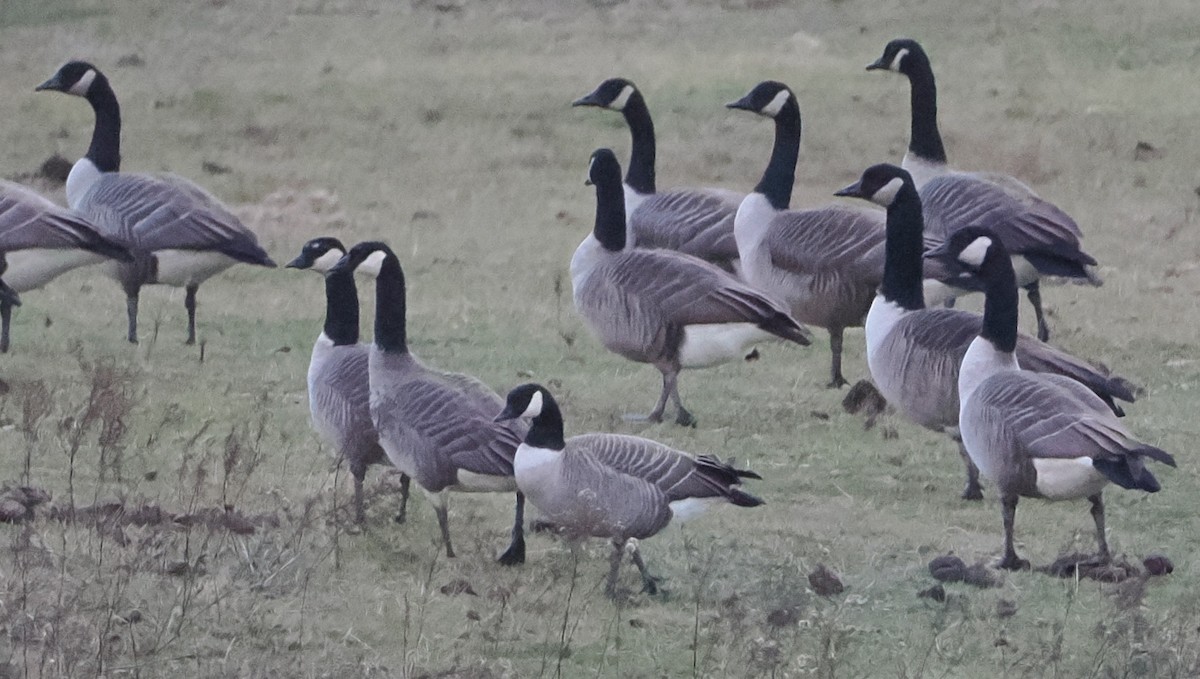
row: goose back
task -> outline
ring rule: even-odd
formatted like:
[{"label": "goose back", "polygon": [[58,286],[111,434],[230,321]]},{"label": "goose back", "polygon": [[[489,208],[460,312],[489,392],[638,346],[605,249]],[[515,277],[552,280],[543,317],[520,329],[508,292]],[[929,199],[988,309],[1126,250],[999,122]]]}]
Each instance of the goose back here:
[{"label": "goose back", "polygon": [[669,249],[692,255],[718,265],[727,270],[732,270],[732,262],[740,257],[734,235],[734,218],[743,195],[732,191],[717,189],[679,188],[644,196],[630,197],[637,192],[626,189],[626,205],[631,206],[629,213],[630,233],[634,247]]},{"label": "goose back", "polygon": [[[551,460],[532,466],[517,465],[517,482],[528,498],[551,523],[564,527],[569,537],[577,539],[585,537],[646,538],[656,534],[669,524],[672,514],[667,494],[656,484],[607,465],[590,454],[588,442],[576,437],[567,440],[565,449],[559,453],[554,453]],[[527,456],[534,452],[524,445],[518,455]]]}]

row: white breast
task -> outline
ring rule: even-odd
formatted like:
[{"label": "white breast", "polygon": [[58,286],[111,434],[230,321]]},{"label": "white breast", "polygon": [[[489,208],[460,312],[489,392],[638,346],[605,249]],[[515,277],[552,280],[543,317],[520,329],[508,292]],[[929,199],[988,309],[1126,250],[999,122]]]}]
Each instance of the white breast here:
[{"label": "white breast", "polygon": [[[885,340],[895,327],[898,322],[911,312],[905,309],[896,303],[888,300],[881,295],[876,295],[868,312],[864,330],[866,338],[869,368],[873,375],[877,375],[889,366],[877,365],[873,362],[879,360],[879,350]],[[880,381],[876,376],[876,382]]]},{"label": "white breast", "polygon": [[715,505],[724,503],[723,498],[712,497],[707,498],[688,498],[672,502],[669,505],[675,520],[685,522],[698,516],[705,512]]},{"label": "white breast", "polygon": [[236,260],[219,252],[173,249],[155,250],[154,255],[157,261],[157,270],[156,283],[180,287],[197,284],[235,264]]},{"label": "white breast", "polygon": [[762,193],[752,192],[745,197],[739,205],[734,222],[734,235],[737,246],[743,278],[753,284],[763,287],[770,274],[770,254],[765,246],[765,242],[771,222],[779,213]]},{"label": "white breast", "polygon": [[87,192],[102,174],[95,164],[89,159],[84,157],[74,163],[66,181],[65,191],[68,205],[73,209],[77,209]]},{"label": "white breast", "polygon": [[907,152],[902,161],[902,168],[909,172],[912,177],[914,184],[918,190],[933,178],[951,172],[945,163],[933,163]]}]

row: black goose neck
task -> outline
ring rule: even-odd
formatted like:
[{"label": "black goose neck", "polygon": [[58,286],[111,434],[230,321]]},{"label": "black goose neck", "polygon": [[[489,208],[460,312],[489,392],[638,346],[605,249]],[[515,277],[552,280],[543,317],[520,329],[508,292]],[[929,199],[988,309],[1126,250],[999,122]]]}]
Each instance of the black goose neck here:
[{"label": "black goose neck", "polygon": [[565,444],[563,432],[563,421],[560,409],[551,395],[543,390],[539,392],[543,400],[540,413],[532,419],[531,425],[526,435],[525,443],[533,447],[555,450],[561,450],[565,448]]},{"label": "black goose neck", "polygon": [[910,81],[911,109],[911,127],[909,152],[923,159],[944,164],[947,160],[937,121],[937,95],[934,75],[927,56],[922,51],[914,51],[906,57],[908,64],[907,74]]},{"label": "black goose neck", "polygon": [[625,181],[628,185],[640,194],[646,195],[656,193],[656,177],[655,173],[656,153],[655,131],[650,113],[641,93],[635,90],[630,96],[622,110],[623,115],[631,133],[631,153]]},{"label": "black goose neck", "polygon": [[376,284],[375,344],[384,351],[394,353],[407,353],[406,328],[406,289],[404,275],[398,260],[394,254],[388,251],[382,263]]},{"label": "black goose neck", "polygon": [[1001,352],[1012,353],[1015,349],[1018,331],[1018,293],[1015,274],[1008,254],[991,247],[979,271],[985,286],[985,304],[982,329],[979,335],[989,341]]},{"label": "black goose neck", "polygon": [[922,286],[923,270],[923,215],[919,196],[914,186],[906,182],[899,190],[887,210],[884,272],[880,290],[885,298],[908,310],[918,310],[924,308],[924,302]]},{"label": "black goose neck", "polygon": [[596,194],[596,216],[594,230],[594,236],[607,251],[618,252],[624,249],[626,242],[626,221],[624,209],[624,196],[622,186],[618,183],[611,183],[604,182],[595,184]]},{"label": "black goose neck", "polygon": [[775,128],[774,144],[766,170],[754,190],[764,195],[776,210],[788,210],[795,179],[795,172],[798,159],[802,130],[800,110],[794,96],[789,96],[780,111],[774,116]]},{"label": "black goose neck", "polygon": [[326,317],[324,327],[325,335],[337,346],[353,345],[359,342],[359,306],[355,281],[351,271],[335,271],[325,274],[326,303]]},{"label": "black goose neck", "polygon": [[88,90],[86,98],[91,105],[95,115],[95,124],[92,139],[86,155],[101,172],[117,172],[120,166],[120,140],[121,120],[119,103],[106,77],[97,72]]}]

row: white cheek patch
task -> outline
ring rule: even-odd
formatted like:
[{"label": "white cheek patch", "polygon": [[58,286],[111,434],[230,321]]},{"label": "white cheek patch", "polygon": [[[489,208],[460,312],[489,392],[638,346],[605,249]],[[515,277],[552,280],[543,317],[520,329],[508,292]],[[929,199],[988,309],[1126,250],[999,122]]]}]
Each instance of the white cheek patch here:
[{"label": "white cheek patch", "polygon": [[629,85],[626,85],[615,99],[609,104],[609,108],[619,111],[624,109],[635,90],[633,86]]},{"label": "white cheek patch", "polygon": [[69,89],[69,93],[79,96],[85,97],[91,85],[95,78],[96,74],[95,69],[88,69],[80,79]]},{"label": "white cheek patch", "polygon": [[895,71],[899,72],[902,60],[909,54],[909,50],[906,48],[901,48],[893,59],[889,66],[889,70]]},{"label": "white cheek patch", "polygon": [[891,205],[904,182],[901,178],[895,177],[869,197],[871,201],[882,206],[887,207]]},{"label": "white cheek patch", "polygon": [[521,416],[531,418],[536,417],[541,414],[543,403],[543,397],[541,391],[535,391],[530,400],[529,404]]},{"label": "white cheek patch", "polygon": [[314,260],[311,268],[317,272],[326,273],[341,259],[344,254],[341,250],[334,248],[329,250]]},{"label": "white cheek patch", "polygon": [[774,118],[780,111],[791,95],[787,89],[779,91],[774,98],[765,106],[761,110],[762,115]]},{"label": "white cheek patch", "polygon": [[979,267],[982,263],[986,255],[987,251],[992,246],[992,239],[982,236],[977,238],[961,251],[958,258],[962,262],[975,267]]},{"label": "white cheek patch", "polygon": [[375,277],[379,275],[383,261],[386,257],[386,253],[380,250],[376,250],[369,255],[363,261],[357,268],[356,271],[366,276]]}]

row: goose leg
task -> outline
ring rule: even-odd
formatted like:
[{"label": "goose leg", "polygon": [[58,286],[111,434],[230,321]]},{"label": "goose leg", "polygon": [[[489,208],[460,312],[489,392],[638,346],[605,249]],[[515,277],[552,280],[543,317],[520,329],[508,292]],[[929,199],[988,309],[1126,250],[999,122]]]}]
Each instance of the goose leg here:
[{"label": "goose leg", "polygon": [[606,583],[605,594],[611,598],[616,598],[616,587],[617,579],[624,551],[624,547],[626,540],[622,538],[614,538],[612,541],[613,551],[610,557],[610,571]]},{"label": "goose leg", "polygon": [[1111,556],[1105,535],[1105,512],[1102,494],[1098,492],[1088,498],[1091,504],[1091,508],[1090,512],[1095,522],[1098,547],[1101,560],[1106,563],[1111,560]]},{"label": "goose leg", "polygon": [[188,315],[188,337],[185,343],[187,345],[195,345],[195,322],[196,300],[196,293],[198,289],[198,285],[193,284],[186,286],[185,305]]},{"label": "goose leg", "polygon": [[982,489],[979,477],[979,472],[978,468],[971,459],[960,438],[955,438],[958,447],[959,453],[964,462],[966,470],[966,483],[963,491],[961,495],[962,499],[973,501],[979,501],[983,499]]},{"label": "goose leg", "polygon": [[12,304],[7,301],[0,301],[0,353],[7,353],[10,346],[10,329],[12,310]]},{"label": "goose leg", "polygon": [[1010,570],[1024,570],[1030,567],[1029,561],[1019,558],[1015,551],[1013,533],[1018,496],[1014,494],[1006,494],[1002,497],[1003,517],[1005,536],[1005,554],[1002,560],[997,564],[998,568]]},{"label": "goose leg", "polygon": [[628,414],[622,417],[624,420],[632,422],[644,422],[646,421],[658,423],[662,422],[662,418],[670,391],[671,379],[665,371],[663,373],[663,384],[659,399],[654,409],[648,415],[642,415]]},{"label": "goose leg", "polygon": [[682,426],[689,427],[695,427],[697,422],[694,416],[683,406],[681,398],[678,391],[678,370],[675,370],[670,373],[664,375],[664,388],[667,388],[669,383],[669,392],[673,403],[677,412],[676,423]]},{"label": "goose leg", "polygon": [[446,556],[449,558],[455,558],[455,554],[451,542],[448,525],[448,510],[445,490],[435,498],[434,506],[443,542],[446,549]]},{"label": "goose leg", "polygon": [[642,591],[652,596],[661,593],[658,584],[661,580],[660,578],[650,575],[639,550],[637,542],[631,539],[630,542],[632,554],[631,557],[633,562],[638,569],[641,575],[643,583],[643,587]]},{"label": "goose leg", "polygon": [[126,288],[127,302],[127,311],[128,323],[127,338],[130,343],[137,344],[138,340],[137,333],[138,319],[139,287]]},{"label": "goose leg", "polygon": [[406,522],[406,512],[409,495],[411,479],[407,474],[401,474],[401,506],[399,512],[394,518],[395,523],[402,524]]},{"label": "goose leg", "polygon": [[1040,284],[1036,280],[1025,287],[1028,299],[1034,309],[1037,323],[1037,335],[1038,339],[1044,342],[1049,340],[1049,332],[1048,325],[1045,319],[1040,293]]},{"label": "goose leg", "polygon": [[523,529],[525,495],[518,490],[516,497],[515,517],[511,535],[511,543],[507,550],[499,557],[498,562],[505,566],[517,565],[525,562],[525,545]]},{"label": "goose leg", "polygon": [[827,384],[827,388],[839,388],[848,384],[842,373],[842,358],[843,340],[844,328],[829,328],[830,340],[830,345],[832,357],[831,370],[831,381]]},{"label": "goose leg", "polygon": [[353,478],[354,488],[354,497],[355,523],[360,525],[364,523],[365,519],[363,496],[363,487],[366,471],[366,465],[361,463],[356,462],[350,464],[350,470]]}]

